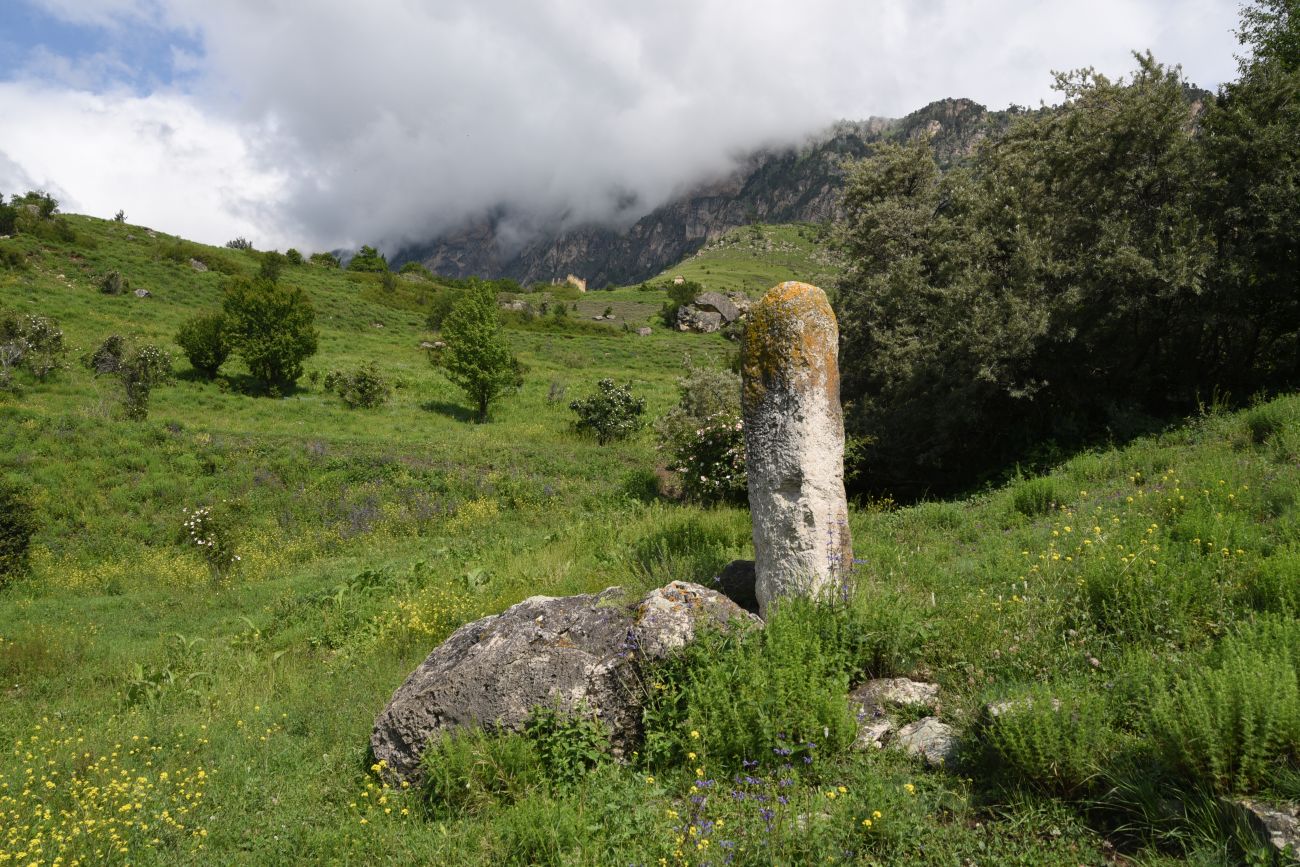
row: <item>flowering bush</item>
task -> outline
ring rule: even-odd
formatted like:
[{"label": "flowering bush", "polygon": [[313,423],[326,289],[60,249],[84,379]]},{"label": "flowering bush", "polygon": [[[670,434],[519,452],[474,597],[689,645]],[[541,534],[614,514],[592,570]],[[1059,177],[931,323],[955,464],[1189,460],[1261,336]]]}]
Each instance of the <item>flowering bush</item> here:
[{"label": "flowering bush", "polygon": [[596,435],[598,443],[603,445],[613,440],[626,438],[641,428],[642,424],[641,416],[645,408],[645,400],[632,395],[630,384],[619,386],[612,379],[606,378],[597,382],[598,392],[589,397],[571,402],[569,407],[579,416],[574,426],[580,431],[590,431]]},{"label": "flowering bush", "polygon": [[673,444],[674,470],[680,474],[683,488],[688,497],[707,503],[722,502],[743,502],[747,495],[743,426],[740,418],[730,413],[724,412],[705,418],[696,430]]},{"label": "flowering bush", "polygon": [[217,516],[210,507],[202,507],[191,512],[185,508],[186,519],[183,526],[187,543],[196,547],[211,571],[214,583],[221,581],[241,558],[235,551],[235,544],[228,524]]}]

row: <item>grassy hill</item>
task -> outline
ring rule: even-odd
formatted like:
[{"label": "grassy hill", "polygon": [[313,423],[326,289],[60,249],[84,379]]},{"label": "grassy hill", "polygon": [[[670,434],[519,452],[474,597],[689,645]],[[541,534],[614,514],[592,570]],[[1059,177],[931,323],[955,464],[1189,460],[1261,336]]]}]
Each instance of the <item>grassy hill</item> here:
[{"label": "grassy hill", "polygon": [[668,280],[678,275],[700,283],[710,290],[723,292],[740,291],[756,297],[778,282],[795,279],[831,290],[840,270],[838,260],[827,248],[818,227],[808,224],[767,225],[755,224],[731,230],[677,265],[662,272],[653,282]]},{"label": "grassy hill", "polygon": [[[897,508],[887,501],[859,505],[850,516],[860,566],[855,596],[843,610],[775,624],[775,632],[834,661],[823,680],[763,656],[764,648],[715,647],[716,658],[663,674],[665,688],[695,684],[694,702],[662,732],[680,748],[627,763],[545,763],[514,741],[469,741],[442,757],[451,785],[431,794],[384,787],[368,765],[372,719],[411,669],[456,626],[529,597],[708,579],[730,559],[752,555],[747,511],[659,501],[646,490],[657,458],[650,433],[603,447],[572,433],[567,403],[605,376],[631,382],[655,416],[672,406],[683,357],[719,366],[733,349],[723,338],[656,331],[648,339],[587,319],[512,321],[508,336],[529,369],[521,392],[503,400],[486,426],[469,422],[470,405],[423,357],[423,309],[442,286],[408,279],[387,291],[377,277],[299,265],[280,278],[307,291],[315,304],[322,345],[299,389],[281,400],[242,394],[239,368],[214,384],[187,375],[156,392],[146,422],[120,419],[112,384],[77,366],[0,398],[0,473],[30,485],[40,522],[30,575],[0,590],[0,797],[0,859],[26,863],[359,863],[774,863],[1210,863],[1244,856],[1246,843],[1213,809],[1218,790],[1298,797],[1285,659],[1294,659],[1300,535],[1300,398],[1287,397],[1234,416],[1210,413],[1160,437],[1077,457],[1051,474],[963,500]],[[0,307],[58,317],[78,356],[115,331],[168,344],[183,318],[218,306],[227,275],[255,272],[256,255],[186,243],[142,228],[71,216],[76,241],[0,240],[22,262],[0,274]],[[738,702],[795,712],[811,695],[872,674],[930,678],[944,687],[943,714],[966,743],[959,766],[935,772],[893,751],[852,752],[829,738],[793,767],[769,744],[753,768],[722,758],[721,731],[699,724]],[[400,387],[379,410],[347,410],[309,375],[373,360]],[[244,559],[216,586],[181,530],[189,509],[216,508]],[[1252,714],[1278,722],[1279,739],[1215,728],[1235,683],[1279,685]],[[708,284],[715,270],[745,290],[810,272],[746,271],[726,248],[672,270]],[[617,303],[630,327],[648,322],[663,293],[629,289],[584,296],[579,307]],[[1191,719],[1226,776],[1197,791],[1194,736],[1175,727]],[[985,701],[1042,697],[1000,730],[982,718]],[[153,297],[105,296],[95,285],[111,269]],[[780,670],[798,682],[784,693],[754,686]],[[711,692],[699,684],[734,683],[750,664],[766,674]],[[1200,717],[1187,711],[1198,683],[1208,692]]]}]

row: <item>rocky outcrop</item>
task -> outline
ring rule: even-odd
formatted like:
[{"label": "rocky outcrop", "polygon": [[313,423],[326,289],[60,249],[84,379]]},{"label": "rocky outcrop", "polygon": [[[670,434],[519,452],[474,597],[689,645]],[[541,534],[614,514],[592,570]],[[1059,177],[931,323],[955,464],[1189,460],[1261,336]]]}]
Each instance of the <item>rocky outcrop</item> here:
[{"label": "rocky outcrop", "polygon": [[956,759],[958,744],[956,734],[952,727],[933,717],[925,717],[899,729],[893,741],[908,754],[922,758],[933,767],[942,767],[950,764]]},{"label": "rocky outcrop", "polygon": [[757,623],[757,619],[717,592],[687,582],[673,582],[638,599],[629,599],[619,587],[591,595],[529,598],[499,614],[464,625],[435,649],[398,689],[375,723],[370,741],[375,756],[395,779],[419,780],[420,759],[427,745],[446,731],[471,726],[519,732],[537,705],[595,715],[610,729],[615,750],[630,750],[639,736],[641,692],[636,686],[641,663],[662,658],[692,640],[701,624]]},{"label": "rocky outcrop", "polygon": [[1245,797],[1233,799],[1224,799],[1224,804],[1230,814],[1234,815],[1263,843],[1271,848],[1277,855],[1284,859],[1282,863],[1300,863],[1300,805],[1288,803],[1272,803]]},{"label": "rocky outcrop", "polygon": [[843,473],[844,429],[839,397],[838,324],[824,292],[811,285],[792,281],[773,287],[751,310],[741,351],[742,399],[749,495],[756,559],[756,593],[763,616],[775,599],[789,594],[823,598],[836,590],[853,564]]}]

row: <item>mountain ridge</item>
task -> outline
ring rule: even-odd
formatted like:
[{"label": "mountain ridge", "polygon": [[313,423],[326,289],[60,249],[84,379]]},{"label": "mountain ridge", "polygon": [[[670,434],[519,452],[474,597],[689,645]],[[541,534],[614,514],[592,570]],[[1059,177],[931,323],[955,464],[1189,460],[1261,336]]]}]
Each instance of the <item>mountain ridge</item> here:
[{"label": "mountain ridge", "polygon": [[730,174],[695,184],[688,192],[650,211],[625,229],[589,223],[569,228],[558,225],[540,229],[533,239],[516,248],[503,241],[501,229],[512,215],[506,204],[430,242],[405,248],[392,257],[395,264],[416,260],[434,272],[455,277],[511,278],[524,283],[547,282],[574,273],[594,287],[641,282],[686,258],[732,229],[752,223],[817,223],[831,219],[837,210],[845,160],[863,158],[879,141],[927,138],[941,164],[951,165],[970,153],[982,138],[1007,126],[1019,108],[993,112],[970,99],[945,99],[934,102],[900,119],[873,118],[863,121],[838,121],[794,147],[757,150],[748,154]]}]

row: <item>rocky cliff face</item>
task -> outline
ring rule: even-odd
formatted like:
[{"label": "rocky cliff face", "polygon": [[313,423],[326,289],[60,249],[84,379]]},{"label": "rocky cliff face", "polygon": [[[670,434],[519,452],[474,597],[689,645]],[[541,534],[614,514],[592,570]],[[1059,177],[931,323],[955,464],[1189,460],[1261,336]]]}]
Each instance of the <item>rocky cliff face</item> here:
[{"label": "rocky cliff face", "polygon": [[909,140],[926,134],[941,163],[950,164],[969,154],[980,140],[1009,121],[1008,112],[991,112],[967,99],[938,101],[900,120],[876,119],[860,122],[839,122],[797,149],[755,152],[728,176],[699,185],[685,195],[650,212],[625,229],[596,225],[561,228],[540,227],[533,238],[521,246],[508,244],[499,230],[510,214],[507,206],[459,230],[393,256],[394,264],[417,260],[436,273],[452,276],[508,277],[527,283],[579,275],[592,287],[641,281],[655,275],[731,229],[754,222],[777,223],[824,221],[834,216],[843,179],[843,161],[864,157],[880,139]]}]

